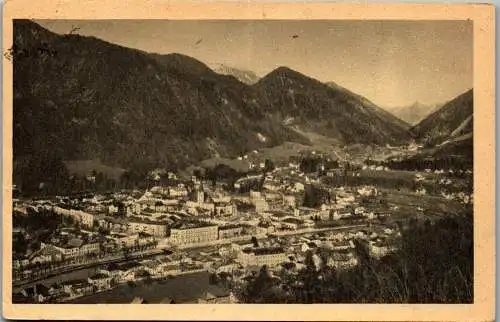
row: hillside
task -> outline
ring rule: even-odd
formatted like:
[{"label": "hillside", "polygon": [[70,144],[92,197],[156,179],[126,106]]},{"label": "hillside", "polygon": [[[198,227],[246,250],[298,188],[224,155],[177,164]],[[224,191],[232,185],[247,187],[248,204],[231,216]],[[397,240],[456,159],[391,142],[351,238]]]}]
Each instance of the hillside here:
[{"label": "hillside", "polygon": [[409,138],[407,128],[403,122],[365,99],[346,90],[331,87],[316,80],[299,73],[286,67],[279,67],[267,75],[253,86],[264,98],[266,111],[285,124],[299,127],[305,131],[315,132],[338,140],[344,144],[360,143],[375,144],[395,144],[404,142]]},{"label": "hillside", "polygon": [[340,92],[343,92],[356,98],[367,107],[370,108],[380,114],[384,117],[389,121],[398,127],[402,128],[406,130],[409,130],[411,126],[407,121],[401,118],[393,113],[388,111],[385,109],[379,107],[375,104],[366,98],[349,90],[342,86],[334,82],[327,82],[326,84],[330,87]]},{"label": "hillside", "polygon": [[442,107],[428,116],[410,130],[416,139],[420,140],[428,145],[436,145],[464,134],[471,133],[473,129],[473,91],[472,89],[455,98],[447,103]]},{"label": "hillside", "polygon": [[49,150],[66,160],[99,159],[106,164],[129,167],[139,163],[174,167],[191,163],[214,156],[231,156],[257,148],[276,145],[286,141],[308,142],[291,130],[277,124],[260,112],[259,103],[251,89],[233,77],[218,75],[202,63],[183,55],[155,55],[111,44],[92,37],[84,37],[77,35],[57,35],[28,20],[15,20],[14,32],[14,156],[18,158]]}]

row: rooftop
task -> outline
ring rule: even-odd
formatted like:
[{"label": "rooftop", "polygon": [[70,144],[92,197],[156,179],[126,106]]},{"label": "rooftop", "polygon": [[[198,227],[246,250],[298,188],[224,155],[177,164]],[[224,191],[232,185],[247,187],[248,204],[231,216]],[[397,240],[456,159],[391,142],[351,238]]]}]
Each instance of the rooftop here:
[{"label": "rooftop", "polygon": [[84,284],[88,284],[88,281],[85,279],[75,279],[73,280],[62,281],[61,284],[62,285],[73,285]]},{"label": "rooftop", "polygon": [[95,274],[89,277],[89,278],[94,280],[99,279],[103,279],[108,278],[110,277],[106,274],[102,273],[98,273],[96,274]]},{"label": "rooftop", "polygon": [[283,248],[279,247],[267,247],[265,248],[248,248],[243,250],[243,252],[248,253],[253,253],[257,256],[268,255],[275,254],[284,253],[284,252]]},{"label": "rooftop", "polygon": [[216,227],[218,226],[211,223],[199,221],[186,221],[188,222],[184,222],[180,223],[180,225],[176,227],[171,227],[174,229],[180,230],[197,228],[210,227]]},{"label": "rooftop", "polygon": [[302,224],[305,222],[301,220],[296,218],[287,218],[281,221],[283,222],[295,224]]},{"label": "rooftop", "polygon": [[132,262],[128,262],[120,264],[117,265],[117,269],[120,270],[124,271],[127,270],[141,266],[143,266],[139,263],[134,261]]},{"label": "rooftop", "polygon": [[129,222],[134,223],[141,223],[155,225],[166,225],[166,222],[160,221],[155,221],[138,217],[134,216],[130,216],[129,219],[130,219]]},{"label": "rooftop", "polygon": [[283,218],[291,215],[288,213],[278,211],[274,211],[272,212],[268,212],[273,216],[279,218]]},{"label": "rooftop", "polygon": [[214,203],[216,207],[225,206],[229,206],[233,204],[231,202],[221,201],[217,201],[219,202],[214,202]]},{"label": "rooftop", "polygon": [[106,216],[103,220],[110,222],[114,224],[126,224],[127,222],[127,220],[123,218],[114,217]]},{"label": "rooftop", "polygon": [[245,226],[241,224],[231,224],[229,225],[221,226],[220,225],[219,230],[226,230],[238,228],[242,228]]},{"label": "rooftop", "polygon": [[67,249],[74,248],[79,248],[84,245],[87,244],[96,242],[98,242],[93,239],[86,236],[81,236],[82,238],[73,237],[66,239],[64,236],[63,238],[53,239],[46,244],[51,245],[52,245],[56,247]]}]

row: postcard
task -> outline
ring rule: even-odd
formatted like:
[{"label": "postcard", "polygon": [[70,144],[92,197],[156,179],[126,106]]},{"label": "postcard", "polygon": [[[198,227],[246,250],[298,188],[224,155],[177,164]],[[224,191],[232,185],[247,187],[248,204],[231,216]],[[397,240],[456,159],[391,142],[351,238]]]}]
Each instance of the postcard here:
[{"label": "postcard", "polygon": [[132,1],[40,1],[15,0],[6,2],[4,13],[3,56],[3,316],[10,319],[127,320],[226,320],[493,321],[495,314],[495,207],[494,6],[482,4],[366,4]]}]

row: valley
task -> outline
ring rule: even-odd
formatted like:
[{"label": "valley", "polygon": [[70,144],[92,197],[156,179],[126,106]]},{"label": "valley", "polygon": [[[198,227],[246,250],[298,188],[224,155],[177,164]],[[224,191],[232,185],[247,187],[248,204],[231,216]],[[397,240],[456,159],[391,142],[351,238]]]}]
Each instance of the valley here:
[{"label": "valley", "polygon": [[[473,115],[474,105],[473,88],[435,107],[416,103],[409,107],[387,109],[331,80],[326,82],[284,65],[277,65],[262,77],[251,71],[213,62],[218,56],[204,62],[179,52],[154,53],[79,34],[55,33],[30,20],[15,20],[14,27],[13,172],[13,297],[17,303],[354,303],[358,301],[369,303],[468,303],[472,301],[473,271],[472,232],[474,198]],[[192,46],[199,49],[203,42],[200,37]]]}]

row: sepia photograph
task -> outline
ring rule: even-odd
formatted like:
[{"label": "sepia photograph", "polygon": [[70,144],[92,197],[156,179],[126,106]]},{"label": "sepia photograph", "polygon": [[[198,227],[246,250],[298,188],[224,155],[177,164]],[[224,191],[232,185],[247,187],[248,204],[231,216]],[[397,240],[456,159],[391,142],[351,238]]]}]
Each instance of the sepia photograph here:
[{"label": "sepia photograph", "polygon": [[[11,303],[32,306],[58,304],[272,304],[311,304],[449,304],[472,305],[476,303],[477,242],[486,235],[478,235],[476,167],[481,157],[474,153],[478,132],[475,78],[474,21],[470,19],[131,19],[58,19],[22,17],[11,19],[11,46],[4,49],[4,59],[12,65],[11,157],[9,223],[9,277]],[[480,107],[494,119],[494,105]],[[485,212],[482,225],[494,222]]]}]

